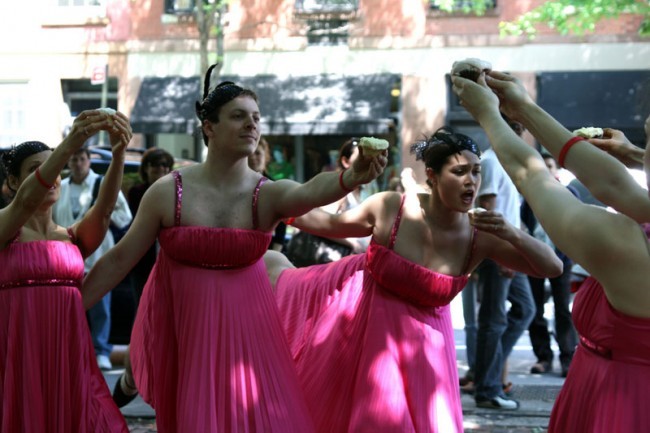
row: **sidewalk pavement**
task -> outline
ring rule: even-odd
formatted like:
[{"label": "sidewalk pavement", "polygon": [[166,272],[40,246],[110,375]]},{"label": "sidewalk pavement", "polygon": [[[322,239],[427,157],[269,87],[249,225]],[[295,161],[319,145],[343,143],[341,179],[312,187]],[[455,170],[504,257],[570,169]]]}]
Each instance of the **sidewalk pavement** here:
[{"label": "sidewalk pavement", "polygon": [[[544,375],[533,375],[528,372],[536,360],[531,349],[529,335],[525,333],[518,342],[509,359],[509,380],[514,383],[512,398],[520,402],[520,409],[511,411],[477,408],[471,395],[462,395],[464,426],[465,433],[543,433],[547,431],[549,416],[556,397],[564,381],[560,376],[557,361],[554,372]],[[147,433],[156,432],[154,410],[139,397],[121,410],[127,420],[131,433]],[[454,328],[457,352],[459,377],[463,377],[467,369],[465,350],[465,338],[462,320],[462,308],[459,295],[452,303],[452,321]],[[103,373],[111,390],[122,372],[121,368]],[[559,353],[557,347],[553,347],[555,354]],[[116,346],[117,351],[124,349]]]}]

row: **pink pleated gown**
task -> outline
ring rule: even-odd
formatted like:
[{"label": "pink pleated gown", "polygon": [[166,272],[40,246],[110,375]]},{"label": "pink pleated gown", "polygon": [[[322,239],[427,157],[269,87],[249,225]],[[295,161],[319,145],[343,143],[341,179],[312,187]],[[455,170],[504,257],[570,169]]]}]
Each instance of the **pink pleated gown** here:
[{"label": "pink pleated gown", "polygon": [[[131,354],[136,383],[143,398],[155,409],[157,428],[160,433],[227,433],[231,432],[270,433],[308,433],[314,431],[299,385],[262,257],[271,239],[271,233],[254,230],[181,226],[182,183],[180,173],[176,172],[176,226],[162,230],[159,237],[160,251],[155,265],[145,287],[134,325],[131,344]],[[256,205],[261,182],[252,195],[254,227],[258,226]]]},{"label": "pink pleated gown", "polygon": [[128,433],[126,422],[114,403],[104,378],[97,365],[79,289],[83,278],[84,263],[78,248],[70,242],[50,241],[14,242],[0,252],[0,433]]},{"label": "pink pleated gown", "polygon": [[372,240],[366,254],[349,256],[332,263],[282,271],[277,283],[277,298],[299,377],[318,432],[447,433],[463,433],[462,410],[459,391],[454,339],[449,303],[466,284],[467,276],[450,276],[435,272],[406,260],[393,251],[401,216],[401,207],[387,248]]},{"label": "pink pleated gown", "polygon": [[615,310],[608,301],[600,284],[594,278],[588,278],[581,286],[575,297],[572,314],[575,326],[580,336],[580,342],[573,358],[567,378],[553,408],[549,425],[549,433],[587,433],[650,432],[650,405],[646,395],[650,387],[650,319],[632,317]]}]

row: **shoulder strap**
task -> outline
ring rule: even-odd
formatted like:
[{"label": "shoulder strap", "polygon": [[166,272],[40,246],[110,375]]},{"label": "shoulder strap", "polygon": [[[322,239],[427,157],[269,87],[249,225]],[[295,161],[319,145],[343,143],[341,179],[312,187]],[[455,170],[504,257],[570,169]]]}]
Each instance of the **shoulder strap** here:
[{"label": "shoulder strap", "polygon": [[72,227],[69,227],[65,230],[67,230],[68,236],[72,244],[76,244],[77,239],[72,229]]},{"label": "shoulder strap", "polygon": [[393,249],[396,239],[397,234],[401,221],[403,211],[403,207],[405,200],[406,196],[404,193],[401,198],[400,206],[392,227],[388,247],[391,251]]},{"label": "shoulder strap", "polygon": [[96,179],[93,186],[92,195],[92,199],[89,208],[93,206],[95,203],[97,199],[101,183],[103,176],[99,175]]},{"label": "shoulder strap", "polygon": [[175,226],[180,226],[181,222],[182,193],[183,189],[182,184],[182,177],[180,172],[177,170],[173,172],[173,176],[175,181],[175,217],[174,221]]},{"label": "shoulder strap", "polygon": [[259,194],[261,186],[269,179],[263,176],[259,180],[254,190],[253,198],[252,203],[252,208],[253,230],[257,230],[259,226],[258,207]]},{"label": "shoulder strap", "polygon": [[22,227],[18,229],[14,237],[10,240],[8,244],[11,244],[17,242],[20,237],[22,231]]}]

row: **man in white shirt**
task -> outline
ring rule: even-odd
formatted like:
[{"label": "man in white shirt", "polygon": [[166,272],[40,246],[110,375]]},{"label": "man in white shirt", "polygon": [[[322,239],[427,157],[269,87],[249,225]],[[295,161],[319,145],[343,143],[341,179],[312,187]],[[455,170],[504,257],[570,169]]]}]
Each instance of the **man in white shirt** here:
[{"label": "man in white shirt", "polygon": [[[61,182],[60,197],[53,209],[53,218],[56,223],[64,227],[68,227],[80,220],[89,209],[96,198],[97,189],[94,183],[103,178],[90,169],[90,151],[86,148],[82,148],[73,155],[68,163],[70,171],[70,176]],[[99,367],[103,370],[109,370],[113,367],[109,359],[112,348],[108,341],[110,333],[111,321],[111,295],[109,291],[105,297],[88,311],[89,325]],[[118,228],[125,228],[132,221],[132,214],[124,195],[120,192],[114,209],[111,215],[111,224]],[[94,253],[85,259],[85,272],[87,273],[96,261],[114,245],[114,237],[109,229],[104,240]]]},{"label": "man in white shirt", "polygon": [[[528,278],[524,274],[507,269],[490,260],[485,260],[478,269],[479,284],[483,289],[478,316],[478,325],[474,371],[475,379],[475,399],[477,406],[496,409],[517,409],[519,404],[507,397],[509,385],[503,382],[504,364],[518,339],[529,326],[535,315],[535,306]],[[491,148],[482,153],[481,160],[481,171],[482,179],[477,199],[478,206],[501,213],[506,220],[515,227],[521,228],[520,210],[521,198],[514,184],[500,163],[494,152]],[[508,122],[519,136],[523,131],[523,127],[515,122]],[[506,299],[512,304],[510,310],[506,311]]]}]

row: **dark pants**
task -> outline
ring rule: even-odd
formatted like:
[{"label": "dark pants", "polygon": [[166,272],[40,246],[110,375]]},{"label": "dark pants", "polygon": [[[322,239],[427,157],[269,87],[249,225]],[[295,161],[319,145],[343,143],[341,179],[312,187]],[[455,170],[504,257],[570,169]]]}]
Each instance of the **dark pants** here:
[{"label": "dark pants", "polygon": [[[560,363],[567,368],[573,356],[577,342],[577,334],[573,324],[569,306],[571,299],[570,286],[571,264],[565,262],[562,275],[549,279],[554,306],[555,332],[555,338],[558,344],[560,352]],[[545,279],[529,277],[530,284],[536,308],[536,314],[529,328],[529,334],[534,353],[538,361],[551,363],[553,359],[553,354],[547,320],[544,317],[544,306],[546,301],[545,286]]]},{"label": "dark pants", "polygon": [[[512,279],[502,275],[498,265],[490,260],[484,260],[481,265],[479,271],[479,279],[483,290],[478,317],[478,327],[475,366],[476,400],[492,399],[496,396],[506,397],[502,389],[502,374],[504,362],[508,357],[517,341],[529,326],[535,314],[535,308],[527,276],[517,272]],[[506,300],[510,301],[511,305],[510,311],[506,311]]]}]

